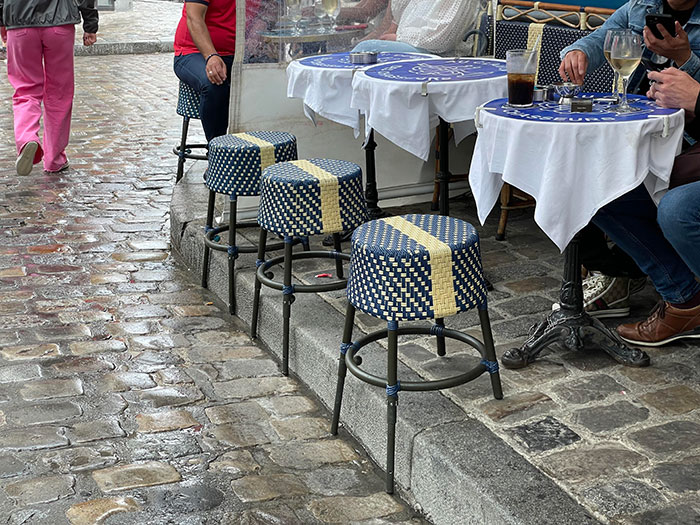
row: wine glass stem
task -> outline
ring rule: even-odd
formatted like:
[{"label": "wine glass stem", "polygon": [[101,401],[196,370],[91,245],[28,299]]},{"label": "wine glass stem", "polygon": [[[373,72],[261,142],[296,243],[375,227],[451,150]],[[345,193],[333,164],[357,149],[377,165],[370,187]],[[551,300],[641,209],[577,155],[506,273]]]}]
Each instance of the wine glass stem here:
[{"label": "wine glass stem", "polygon": [[620,106],[621,107],[625,109],[629,107],[627,99],[627,97],[628,77],[624,76],[623,78],[622,76],[623,81],[622,100]]}]

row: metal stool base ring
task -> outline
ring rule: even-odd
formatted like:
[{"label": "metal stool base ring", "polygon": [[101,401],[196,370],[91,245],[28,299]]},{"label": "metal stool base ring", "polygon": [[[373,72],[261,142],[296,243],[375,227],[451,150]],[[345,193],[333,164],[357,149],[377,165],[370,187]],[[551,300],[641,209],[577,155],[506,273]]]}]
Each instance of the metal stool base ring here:
[{"label": "metal stool base ring", "polygon": [[[349,371],[356,377],[366,383],[383,388],[387,385],[387,378],[373,375],[361,370],[356,362],[357,354],[363,347],[371,343],[388,337],[388,330],[380,330],[362,337],[350,347],[345,355],[345,363]],[[455,387],[476,379],[489,369],[483,364],[479,364],[468,372],[440,380],[426,381],[411,381],[401,382],[401,391],[432,391]],[[442,333],[446,339],[457,340],[467,344],[478,351],[483,359],[487,359],[484,344],[477,339],[467,334],[451,329],[444,329]],[[396,335],[433,335],[430,327],[399,327]]]}]

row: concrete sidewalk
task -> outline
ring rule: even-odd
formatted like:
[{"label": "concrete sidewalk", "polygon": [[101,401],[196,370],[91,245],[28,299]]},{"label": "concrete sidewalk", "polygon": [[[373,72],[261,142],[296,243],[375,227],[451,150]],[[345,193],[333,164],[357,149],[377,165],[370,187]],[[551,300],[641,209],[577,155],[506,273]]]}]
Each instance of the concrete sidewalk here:
[{"label": "concrete sidewalk", "polygon": [[97,43],[89,48],[82,45],[83,30],[81,26],[76,26],[76,36],[75,55],[99,55],[142,54],[164,52],[171,52],[173,48],[174,33],[182,13],[182,3],[163,0],[134,0],[132,10],[123,12],[100,11],[100,22]]}]

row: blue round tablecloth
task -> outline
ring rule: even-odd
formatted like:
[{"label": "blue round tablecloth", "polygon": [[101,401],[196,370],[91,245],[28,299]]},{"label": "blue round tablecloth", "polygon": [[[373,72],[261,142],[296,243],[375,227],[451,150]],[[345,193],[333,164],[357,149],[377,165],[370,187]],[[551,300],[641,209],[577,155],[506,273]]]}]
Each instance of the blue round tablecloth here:
[{"label": "blue round tablecloth", "polygon": [[[652,117],[659,117],[676,113],[678,109],[667,109],[659,107],[654,101],[639,95],[628,95],[628,100],[631,106],[639,110],[633,113],[621,114],[614,112],[614,105],[606,102],[594,102],[593,112],[571,112],[569,106],[560,105],[556,102],[546,102],[536,103],[532,108],[515,108],[507,105],[507,99],[497,99],[490,102],[483,107],[491,114],[519,120],[574,123],[579,122],[585,123],[598,122],[621,122],[643,120]],[[611,95],[609,94],[589,93],[581,94],[581,98],[599,98]]]},{"label": "blue round tablecloth", "polygon": [[[337,53],[317,56],[308,57],[299,60],[300,63],[306,66],[323,68],[338,69],[353,69],[361,67],[367,67],[367,65],[359,64],[354,64],[350,62],[350,52]],[[394,62],[404,60],[412,60],[426,55],[411,53],[382,52],[378,54],[378,63]]]},{"label": "blue round tablecloth", "polygon": [[365,74],[369,77],[378,79],[408,82],[443,82],[476,80],[506,76],[506,65],[504,61],[500,61],[470,58],[466,59],[451,59],[433,59],[419,60],[374,66],[366,70]]}]

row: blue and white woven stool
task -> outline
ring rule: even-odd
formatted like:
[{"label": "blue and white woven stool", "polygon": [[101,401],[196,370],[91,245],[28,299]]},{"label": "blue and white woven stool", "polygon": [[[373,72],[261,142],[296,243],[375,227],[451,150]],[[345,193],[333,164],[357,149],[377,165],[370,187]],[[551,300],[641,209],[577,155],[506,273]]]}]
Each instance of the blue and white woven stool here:
[{"label": "blue and white woven stool", "polygon": [[[258,248],[254,246],[238,246],[236,241],[237,227],[258,227],[256,222],[237,222],[237,197],[260,195],[260,183],[262,170],[278,162],[284,162],[297,159],[297,142],[294,136],[286,132],[270,131],[251,131],[251,132],[226,135],[212,139],[209,144],[209,155],[208,174],[204,184],[209,188],[209,196],[205,230],[205,247],[202,278],[202,286],[207,288],[210,253],[210,249],[228,252],[229,294],[229,310],[232,315],[236,311],[235,288],[235,261],[240,253],[256,253]],[[230,201],[229,205],[230,217],[229,224],[213,229],[214,206],[217,193],[229,195]],[[229,231],[228,246],[217,242],[221,233]],[[282,244],[278,243],[266,249],[273,250],[282,249]]]},{"label": "blue and white woven stool", "polygon": [[[482,270],[478,234],[471,225],[461,220],[439,215],[406,215],[375,220],[362,225],[353,233],[349,279],[347,289],[348,303],[338,371],[338,378],[331,432],[337,434],[345,379],[347,370],[364,382],[386,389],[388,412],[386,478],[386,492],[392,493],[394,488],[395,429],[399,391],[430,391],[459,386],[489,371],[494,397],[501,400],[502,391],[487,308],[487,293]],[[398,354],[397,340],[399,335],[420,335],[435,335],[444,344],[444,338],[458,340],[476,349],[483,356],[480,364],[468,371],[451,377],[434,381],[399,381],[397,376]],[[359,369],[362,361],[357,354],[365,345],[388,337],[387,377],[380,377]],[[464,333],[444,327],[443,318],[471,309],[478,308],[484,342]],[[387,330],[378,331],[351,342],[356,309],[387,322]],[[400,321],[436,320],[432,326],[399,326]]]},{"label": "blue and white woven stool", "polygon": [[206,152],[207,144],[187,144],[187,138],[189,127],[190,119],[200,119],[200,98],[198,93],[187,84],[181,81],[179,85],[179,91],[177,109],[177,114],[183,117],[183,122],[180,145],[173,148],[173,153],[178,156],[178,165],[176,178],[176,182],[180,181],[184,172],[184,164],[186,159],[207,160],[206,154],[195,154],[191,150],[200,149],[204,149]]},{"label": "blue and white woven stool", "polygon": [[[263,174],[261,196],[258,218],[261,229],[258,257],[258,268],[253,307],[251,333],[256,338],[261,284],[283,292],[283,348],[282,371],[287,376],[289,365],[289,330],[292,304],[295,299],[294,293],[323,292],[343,289],[348,281],[344,278],[343,261],[349,260],[349,255],[341,253],[340,232],[354,229],[367,220],[368,214],[363,193],[361,168],[353,163],[339,160],[319,159],[309,159],[277,164],[266,169]],[[336,260],[336,281],[321,285],[292,284],[292,265],[294,260],[331,257]],[[292,254],[293,238],[332,234],[334,239],[334,251],[311,251]],[[263,262],[267,231],[284,236],[284,255]],[[274,281],[267,274],[270,267],[283,263],[283,282]]]}]

